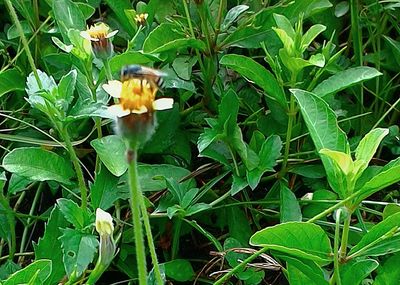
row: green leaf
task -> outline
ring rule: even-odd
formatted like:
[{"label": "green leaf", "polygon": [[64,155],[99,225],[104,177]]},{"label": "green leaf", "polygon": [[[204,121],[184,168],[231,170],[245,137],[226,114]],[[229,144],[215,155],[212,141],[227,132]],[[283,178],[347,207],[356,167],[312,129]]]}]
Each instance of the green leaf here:
[{"label": "green leaf", "polygon": [[25,87],[25,80],[21,73],[18,70],[14,69],[9,69],[0,73],[0,98],[5,94],[6,94],[13,91],[24,91]]},{"label": "green leaf", "polygon": [[57,204],[65,219],[72,224],[77,229],[83,229],[93,223],[93,222],[90,218],[90,212],[87,210],[82,209],[80,206],[73,201],[65,198],[61,198],[57,200]]},{"label": "green leaf", "polygon": [[373,284],[374,285],[382,285],[397,284],[397,283],[400,279],[400,269],[398,265],[399,265],[400,261],[400,253],[396,253],[388,258],[384,263],[379,266],[377,271],[377,275]]},{"label": "green leaf", "polygon": [[[291,40],[294,40],[296,35],[296,33],[291,23],[288,18],[287,19],[284,15],[276,14],[274,12],[273,16],[278,28],[284,32]],[[278,35],[279,37],[279,33],[276,31]],[[283,39],[280,36],[281,40]]]},{"label": "green leaf", "polygon": [[303,36],[301,40],[301,51],[304,52],[311,44],[316,37],[321,33],[326,30],[326,27],[325,26],[320,24],[316,24],[316,25],[311,26]]},{"label": "green leaf", "polygon": [[143,45],[143,51],[146,53],[157,53],[184,48],[188,48],[190,47],[195,48],[201,50],[205,50],[205,44],[200,40],[192,38],[186,38],[185,36],[177,25],[170,23],[163,23],[156,27],[148,36],[145,41]]},{"label": "green leaf", "polygon": [[350,250],[349,255],[359,252],[356,256],[375,256],[384,255],[390,253],[396,252],[400,250],[399,244],[400,240],[399,236],[393,235],[396,230],[400,227],[400,213],[397,213],[390,216],[386,219],[377,224],[369,230],[367,234],[362,237],[361,241]]},{"label": "green leaf", "polygon": [[110,172],[114,175],[118,177],[125,173],[128,167],[126,159],[126,148],[125,144],[123,140],[120,136],[114,135],[110,135],[98,139],[92,140],[91,143],[92,147],[95,149],[101,160]]},{"label": "green leaf", "polygon": [[400,206],[396,204],[387,204],[384,209],[382,215],[383,213],[383,219],[385,219],[392,215],[397,213],[400,212]]},{"label": "green leaf", "polygon": [[294,221],[301,221],[302,219],[302,215],[301,211],[300,206],[295,195],[284,183],[280,183],[280,222],[282,223]]},{"label": "green leaf", "polygon": [[16,272],[21,269],[21,266],[8,259],[8,260],[3,263],[0,267],[0,280],[4,280],[6,279],[12,274]]},{"label": "green leaf", "polygon": [[13,285],[26,284],[32,280],[32,276],[36,275],[36,279],[34,283],[35,285],[44,284],[46,280],[50,275],[52,270],[52,261],[45,259],[43,260],[38,260],[32,263],[26,267],[18,271],[13,274],[6,280],[1,284],[6,285]]},{"label": "green leaf", "polygon": [[[346,134],[339,128],[336,116],[334,112],[322,98],[318,97],[312,93],[297,89],[292,89],[291,92],[295,96],[300,107],[301,112],[305,121],[311,137],[318,152],[323,148],[324,148],[345,153],[349,153],[349,146],[347,140]],[[334,191],[341,195],[345,195],[346,191],[339,182],[344,180],[342,172],[335,171],[335,167],[333,163],[329,158],[322,156],[321,158],[328,176],[328,181]]]},{"label": "green leaf", "polygon": [[351,260],[340,267],[340,273],[342,284],[358,285],[374,270],[380,265],[376,260],[368,259],[364,259],[359,260],[355,259],[356,260]]},{"label": "green leaf", "polygon": [[35,181],[44,181],[53,180],[62,183],[67,184],[71,183],[70,179],[74,177],[75,173],[72,168],[70,162],[52,152],[39,148],[23,148],[15,149],[6,155],[3,160],[3,167],[8,171]]},{"label": "green leaf", "polygon": [[61,242],[58,238],[61,236],[61,232],[60,228],[67,226],[67,222],[58,207],[54,207],[51,212],[47,223],[45,227],[44,235],[39,239],[37,244],[34,243],[35,260],[48,259],[52,261],[52,270],[50,275],[48,279],[43,284],[47,285],[51,285],[57,283],[62,279],[65,274],[64,266],[62,257]]},{"label": "green leaf", "polygon": [[110,208],[116,200],[121,199],[128,199],[129,195],[129,191],[125,191],[123,188],[118,186],[119,179],[108,171],[107,168],[101,165],[100,170],[96,177],[94,182],[90,188],[91,198],[91,202],[93,209],[100,208],[106,210]]},{"label": "green leaf", "polygon": [[243,245],[241,246],[247,246],[252,232],[249,222],[249,221],[246,215],[243,210],[239,207],[229,207],[229,209],[227,209],[227,216],[229,231],[229,236],[236,239],[237,240]]},{"label": "green leaf", "polygon": [[77,276],[80,276],[86,269],[88,265],[92,262],[98,246],[98,242],[95,235],[87,234],[83,233],[80,231],[67,228],[68,229],[61,229],[63,234],[60,238],[62,244],[63,256],[63,260],[66,272],[69,278],[74,271]]},{"label": "green leaf", "polygon": [[68,74],[64,75],[61,79],[58,86],[58,95],[59,99],[61,99],[65,100],[68,104],[68,105],[72,102],[74,98],[74,94],[77,76],[77,71],[75,70],[71,70]]},{"label": "green leaf", "polygon": [[398,66],[400,63],[400,42],[396,41],[391,38],[387,36],[383,35],[384,38],[391,48],[394,58]]},{"label": "green leaf", "polygon": [[310,260],[302,259],[298,259],[287,256],[282,256],[280,255],[278,256],[287,262],[287,274],[290,285],[305,285],[303,284],[312,285],[328,285],[328,283],[324,277],[324,273],[320,267],[314,262]]},{"label": "green leaf", "polygon": [[237,5],[229,10],[224,19],[221,25],[221,31],[224,31],[233,24],[242,13],[249,9],[249,6],[245,5]]},{"label": "green leaf", "polygon": [[355,152],[355,157],[356,161],[362,161],[362,166],[360,170],[359,169],[360,174],[366,169],[370,161],[374,155],[380,143],[385,136],[389,133],[389,129],[378,128],[372,130],[367,134],[364,137],[360,142]]},{"label": "green leaf", "polygon": [[371,67],[364,66],[362,67],[358,67],[350,68],[346,70],[339,72],[333,75],[316,86],[313,91],[314,94],[320,97],[326,96],[330,94],[334,94],[349,87],[365,81],[376,77],[382,75],[379,71]]},{"label": "green leaf", "polygon": [[81,31],[86,29],[86,23],[85,18],[82,12],[77,4],[70,0],[53,0],[52,10],[54,14],[54,17],[63,36],[64,41],[69,41],[68,34],[68,30],[71,28],[76,29]]},{"label": "green leaf", "polygon": [[194,279],[195,275],[195,273],[189,261],[188,261],[184,259],[177,259],[164,263],[161,264],[164,268],[166,276],[176,281],[181,282],[186,282]]},{"label": "green leaf", "polygon": [[126,11],[132,9],[132,5],[129,0],[120,0],[116,1],[112,0],[106,0],[107,5],[108,5],[115,14],[117,16],[118,22],[125,30],[129,35],[131,37],[133,37],[135,33],[136,28],[137,27],[133,26],[133,22],[128,18]]},{"label": "green leaf", "polygon": [[333,255],[329,239],[324,230],[320,226],[313,224],[302,222],[290,222],[266,228],[255,233],[250,239],[250,244],[254,246],[264,247],[284,253],[288,255],[315,261],[317,264],[324,265],[330,263]]},{"label": "green leaf", "polygon": [[262,27],[251,25],[245,25],[238,28],[233,32],[226,37],[222,42],[217,42],[218,46],[220,50],[225,50],[231,47],[249,48],[247,49],[255,48],[259,48],[262,46],[259,44],[267,39],[269,34],[269,30]]},{"label": "green leaf", "polygon": [[360,203],[364,199],[380,190],[397,182],[400,181],[400,157],[394,160],[393,160],[383,167],[381,171],[373,177],[361,187],[362,188],[357,192],[361,194],[356,198],[356,203]]},{"label": "green leaf", "polygon": [[252,59],[248,57],[240,55],[232,54],[221,57],[220,64],[224,65],[236,71],[249,80],[253,82],[262,88],[267,94],[266,96],[271,100],[276,101],[280,105],[283,110],[287,110],[287,104],[285,95],[282,90],[280,85],[273,75],[269,71]]},{"label": "green leaf", "polygon": [[10,180],[8,187],[8,189],[7,189],[9,194],[13,195],[21,191],[25,190],[28,185],[32,183],[32,181],[16,174],[12,174]]}]

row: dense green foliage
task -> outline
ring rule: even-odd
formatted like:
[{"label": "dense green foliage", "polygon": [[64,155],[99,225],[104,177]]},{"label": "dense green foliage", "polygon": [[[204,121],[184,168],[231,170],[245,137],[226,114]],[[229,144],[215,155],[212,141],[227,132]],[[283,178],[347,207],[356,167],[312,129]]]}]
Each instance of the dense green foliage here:
[{"label": "dense green foliage", "polygon": [[[400,71],[399,1],[358,0],[159,0],[139,1],[117,0],[34,0],[30,1],[0,0],[2,30],[0,36],[0,284],[159,284],[161,277],[175,284],[272,284],[311,285],[398,284],[400,279],[400,208],[398,204],[400,173],[399,95]],[[118,102],[107,94],[107,82],[120,79],[121,69],[130,63],[150,67],[166,73],[156,97],[174,98],[173,108],[156,112],[157,128],[143,131],[140,124],[154,113],[130,114],[134,134],[127,135],[106,107]],[[101,21],[111,28],[102,37],[105,43],[84,38],[84,30]],[[147,250],[140,262],[142,230]],[[113,215],[114,227],[110,225],[107,214],[95,212],[99,208]],[[143,283],[140,272],[150,272]],[[158,78],[142,75],[151,83]],[[140,144],[136,166],[136,146]],[[154,243],[159,265],[155,262]]]}]

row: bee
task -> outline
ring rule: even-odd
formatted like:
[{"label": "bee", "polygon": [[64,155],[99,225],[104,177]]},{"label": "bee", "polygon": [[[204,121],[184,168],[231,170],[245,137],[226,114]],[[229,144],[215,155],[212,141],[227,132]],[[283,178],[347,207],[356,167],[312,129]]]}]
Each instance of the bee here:
[{"label": "bee", "polygon": [[152,85],[157,88],[161,87],[164,81],[163,78],[168,75],[167,74],[159,70],[139,65],[134,64],[130,65],[127,65],[122,68],[121,73],[121,81],[123,82],[130,79],[134,78],[139,79],[143,81],[144,79]]}]

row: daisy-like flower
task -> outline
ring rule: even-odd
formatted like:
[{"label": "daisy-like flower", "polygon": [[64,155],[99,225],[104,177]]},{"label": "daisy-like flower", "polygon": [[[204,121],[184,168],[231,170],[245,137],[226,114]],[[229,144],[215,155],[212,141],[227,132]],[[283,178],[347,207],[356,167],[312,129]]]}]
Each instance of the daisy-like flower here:
[{"label": "daisy-like flower", "polygon": [[117,133],[129,140],[130,148],[136,148],[148,140],[154,132],[156,123],[154,114],[156,110],[165,110],[173,108],[173,98],[165,98],[155,99],[158,90],[158,86],[145,78],[131,78],[122,82],[115,80],[109,82],[103,85],[104,90],[113,97],[119,99],[119,103],[108,107],[109,113],[116,118],[117,126]]},{"label": "daisy-like flower", "polygon": [[97,58],[104,59],[109,58],[112,54],[113,50],[113,46],[110,38],[114,36],[119,30],[111,31],[110,30],[109,26],[103,23],[97,23],[93,25],[85,31],[81,31],[80,35],[91,42],[92,49],[94,54]]},{"label": "daisy-like flower", "polygon": [[148,14],[146,13],[142,13],[140,14],[136,14],[136,16],[134,18],[135,22],[140,26],[144,26],[148,17]]}]

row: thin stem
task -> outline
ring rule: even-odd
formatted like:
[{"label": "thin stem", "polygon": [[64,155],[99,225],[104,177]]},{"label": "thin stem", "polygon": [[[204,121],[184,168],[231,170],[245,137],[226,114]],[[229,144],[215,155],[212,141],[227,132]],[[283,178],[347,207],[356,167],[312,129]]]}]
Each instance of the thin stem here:
[{"label": "thin stem", "polygon": [[288,118],[288,125],[286,135],[286,139],[284,155],[281,172],[282,172],[282,176],[286,173],[287,169],[287,165],[290,149],[290,144],[292,133],[293,125],[295,120],[296,112],[296,108],[294,96],[290,93],[290,102]]},{"label": "thin stem", "polygon": [[344,223],[342,234],[341,244],[340,249],[340,261],[345,260],[346,255],[347,251],[348,238],[350,225],[351,219],[351,213],[349,212]]},{"label": "thin stem", "polygon": [[103,63],[105,70],[106,77],[108,81],[114,80],[113,79],[111,69],[109,62],[109,60],[104,58]]},{"label": "thin stem", "polygon": [[33,73],[36,80],[39,88],[42,89],[43,87],[36,68],[32,55],[29,48],[29,45],[26,38],[21,24],[19,20],[15,10],[10,0],[6,0],[4,1],[10,13],[11,18],[14,23],[16,27],[20,37],[27,56],[28,61]]},{"label": "thin stem", "polygon": [[182,219],[178,217],[179,218],[174,219],[174,230],[172,243],[171,256],[171,260],[173,260],[176,258],[179,248],[180,238],[182,222]]},{"label": "thin stem", "polygon": [[330,284],[335,284],[336,280],[336,284],[340,285],[341,284],[339,266],[339,244],[340,224],[340,219],[342,211],[340,209],[337,211],[336,218],[335,234],[334,241],[334,274],[331,280]]},{"label": "thin stem", "polygon": [[228,280],[228,279],[236,273],[245,268],[245,266],[260,255],[268,250],[268,247],[264,247],[253,254],[251,255],[238,265],[236,266],[230,271],[221,278],[217,280],[214,284],[215,285],[219,285],[224,284],[224,282]]},{"label": "thin stem", "polygon": [[85,183],[84,177],[81,166],[80,165],[79,160],[73,147],[70,137],[66,128],[59,128],[61,134],[64,140],[65,145],[69,154],[75,170],[77,176],[81,197],[81,208],[86,210],[87,206],[87,196],[88,198],[87,191],[88,193]]},{"label": "thin stem", "polygon": [[130,150],[128,154],[129,166],[128,172],[129,176],[130,192],[131,197],[130,198],[131,207],[133,223],[134,227],[134,234],[136,254],[137,265],[138,269],[138,273],[139,285],[147,285],[147,273],[146,262],[145,247],[143,237],[143,230],[141,221],[140,216],[140,203],[139,198],[142,194],[139,188],[138,174],[137,167],[137,150]]}]

